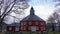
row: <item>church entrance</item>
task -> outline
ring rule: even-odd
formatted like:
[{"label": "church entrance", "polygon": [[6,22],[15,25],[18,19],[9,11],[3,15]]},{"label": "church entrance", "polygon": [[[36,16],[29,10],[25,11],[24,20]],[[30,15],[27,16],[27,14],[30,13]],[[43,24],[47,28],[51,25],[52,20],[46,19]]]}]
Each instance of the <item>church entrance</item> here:
[{"label": "church entrance", "polygon": [[36,32],[37,28],[36,30],[36,26],[31,26],[31,30],[32,32]]}]

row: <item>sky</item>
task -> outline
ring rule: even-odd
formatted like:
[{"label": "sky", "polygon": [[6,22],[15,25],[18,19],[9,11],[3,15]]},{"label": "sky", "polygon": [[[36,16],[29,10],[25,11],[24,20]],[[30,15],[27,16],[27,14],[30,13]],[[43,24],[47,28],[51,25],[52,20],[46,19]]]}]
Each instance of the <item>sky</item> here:
[{"label": "sky", "polygon": [[[54,7],[56,3],[51,0],[30,0],[32,1],[28,2],[29,6],[30,7],[25,10],[26,11],[25,14],[27,17],[29,15],[30,9],[32,6],[34,8],[35,12],[35,14],[44,20],[47,21],[48,18],[51,14],[52,16],[52,14],[54,11],[55,7]],[[11,20],[6,23],[8,24],[10,24],[14,22]],[[11,17],[12,19],[14,18],[12,17]],[[14,14],[13,12],[12,14]],[[8,23],[8,22],[9,22],[10,23]]]},{"label": "sky", "polygon": [[52,1],[54,0],[31,0],[31,2],[29,2],[29,6],[30,5],[28,9],[27,10],[26,15],[29,15],[29,11],[32,5],[34,9],[35,10],[35,14],[41,18],[46,21],[50,15],[54,12],[55,7],[54,7],[56,3],[54,2]]}]

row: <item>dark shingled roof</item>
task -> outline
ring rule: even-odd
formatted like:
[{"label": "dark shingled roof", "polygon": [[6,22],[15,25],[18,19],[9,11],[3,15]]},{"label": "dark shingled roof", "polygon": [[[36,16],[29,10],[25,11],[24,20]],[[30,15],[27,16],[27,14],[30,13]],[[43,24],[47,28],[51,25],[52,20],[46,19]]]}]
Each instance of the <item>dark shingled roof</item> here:
[{"label": "dark shingled roof", "polygon": [[19,26],[21,24],[17,23],[11,23],[13,24],[8,24],[8,26]]},{"label": "dark shingled roof", "polygon": [[39,17],[36,15],[35,15],[33,7],[32,7],[30,11],[30,15],[21,20],[22,21],[45,21]]}]

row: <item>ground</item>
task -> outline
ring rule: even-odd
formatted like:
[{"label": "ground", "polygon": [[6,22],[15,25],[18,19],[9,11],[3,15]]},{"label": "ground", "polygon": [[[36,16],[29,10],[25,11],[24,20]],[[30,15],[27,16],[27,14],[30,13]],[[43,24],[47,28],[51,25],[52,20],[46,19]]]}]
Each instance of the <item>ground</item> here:
[{"label": "ground", "polygon": [[[23,33],[17,32],[8,32],[10,33],[6,32],[4,32],[0,33],[1,34],[21,34]],[[26,32],[24,33],[23,34],[39,34],[41,33],[33,32],[27,32],[29,33]],[[47,33],[49,34],[60,34],[60,32],[49,32]],[[44,33],[44,34],[48,34],[46,33]]]}]

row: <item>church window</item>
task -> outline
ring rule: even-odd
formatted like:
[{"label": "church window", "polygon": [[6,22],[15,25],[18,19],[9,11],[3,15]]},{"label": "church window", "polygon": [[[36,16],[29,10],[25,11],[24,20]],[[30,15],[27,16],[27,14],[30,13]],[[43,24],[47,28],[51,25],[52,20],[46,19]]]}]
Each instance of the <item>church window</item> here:
[{"label": "church window", "polygon": [[23,25],[23,23],[20,24]]},{"label": "church window", "polygon": [[31,30],[31,26],[30,25],[28,29]]},{"label": "church window", "polygon": [[43,23],[40,24],[43,25]]},{"label": "church window", "polygon": [[12,27],[9,27],[9,30],[12,30]]},{"label": "church window", "polygon": [[26,22],[24,22],[24,25],[26,25]]},{"label": "church window", "polygon": [[36,22],[36,25],[38,25],[38,22]]},{"label": "church window", "polygon": [[41,31],[45,30],[44,29],[44,27],[41,27]]},{"label": "church window", "polygon": [[29,22],[29,26],[30,25],[33,23]]},{"label": "church window", "polygon": [[21,27],[21,30],[23,30],[23,27]]},{"label": "church window", "polygon": [[26,27],[24,26],[23,30],[26,30]]},{"label": "church window", "polygon": [[38,26],[36,26],[36,30],[38,30]]}]

